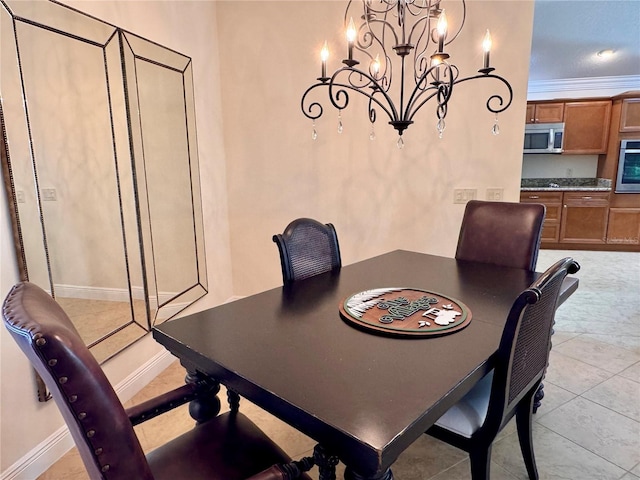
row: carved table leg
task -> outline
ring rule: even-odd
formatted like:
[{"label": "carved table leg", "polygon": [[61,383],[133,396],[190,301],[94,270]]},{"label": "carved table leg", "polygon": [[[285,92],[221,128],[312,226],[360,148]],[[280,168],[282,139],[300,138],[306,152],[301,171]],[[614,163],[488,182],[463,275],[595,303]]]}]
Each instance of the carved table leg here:
[{"label": "carved table leg", "polygon": [[372,476],[364,476],[360,475],[352,470],[348,466],[345,472],[345,480],[394,480],[393,474],[390,468],[384,472],[378,475]]},{"label": "carved table leg", "polygon": [[240,399],[240,395],[235,392],[231,390],[227,389],[227,397],[228,403],[230,407],[231,412],[235,413],[239,411]]},{"label": "carved table leg", "polygon": [[191,417],[198,423],[203,423],[219,414],[221,407],[221,402],[217,395],[220,389],[220,383],[191,370],[187,370],[187,374],[185,378],[186,383],[199,383],[199,397],[189,403],[189,412]]},{"label": "carved table leg", "polygon": [[340,462],[337,456],[331,455],[319,444],[314,447],[313,457],[314,461],[318,468],[319,474],[319,480],[336,480],[336,465]]}]

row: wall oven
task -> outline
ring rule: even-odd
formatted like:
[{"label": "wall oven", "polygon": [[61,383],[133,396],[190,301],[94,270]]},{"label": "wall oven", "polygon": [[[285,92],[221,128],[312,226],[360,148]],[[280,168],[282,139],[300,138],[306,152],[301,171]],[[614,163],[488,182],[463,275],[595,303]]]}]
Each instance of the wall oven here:
[{"label": "wall oven", "polygon": [[640,139],[636,140],[622,140],[619,157],[617,178],[615,190],[616,193],[640,193]]},{"label": "wall oven", "polygon": [[564,123],[542,123],[538,124],[528,124],[525,126],[524,149],[523,153],[548,153],[557,154],[562,153],[563,143]]}]

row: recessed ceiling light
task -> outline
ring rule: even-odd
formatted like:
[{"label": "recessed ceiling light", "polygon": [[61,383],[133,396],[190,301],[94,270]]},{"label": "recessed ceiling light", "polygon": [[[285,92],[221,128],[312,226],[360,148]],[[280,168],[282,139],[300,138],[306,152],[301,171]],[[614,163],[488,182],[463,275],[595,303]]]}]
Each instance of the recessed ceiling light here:
[{"label": "recessed ceiling light", "polygon": [[597,51],[597,56],[605,59],[608,58],[612,57],[615,53],[615,50],[611,49],[605,49],[598,52]]}]

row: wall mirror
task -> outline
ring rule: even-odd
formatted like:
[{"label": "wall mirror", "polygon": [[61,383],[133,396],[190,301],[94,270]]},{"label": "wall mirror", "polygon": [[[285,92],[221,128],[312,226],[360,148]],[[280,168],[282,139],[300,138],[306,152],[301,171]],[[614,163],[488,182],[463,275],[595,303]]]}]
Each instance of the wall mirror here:
[{"label": "wall mirror", "polygon": [[63,306],[97,359],[102,363],[144,335],[153,325],[168,319],[206,293],[207,286],[193,93],[191,58],[53,1],[0,0],[1,70],[2,165],[13,223],[21,277],[44,287]]}]

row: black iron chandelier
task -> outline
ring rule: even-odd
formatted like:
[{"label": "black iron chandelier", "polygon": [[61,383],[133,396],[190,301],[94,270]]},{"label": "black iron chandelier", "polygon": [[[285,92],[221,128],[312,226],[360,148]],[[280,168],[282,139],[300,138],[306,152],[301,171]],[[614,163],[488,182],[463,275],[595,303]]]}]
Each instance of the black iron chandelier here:
[{"label": "black iron chandelier", "polygon": [[321,77],[303,93],[301,104],[302,112],[313,121],[312,139],[317,139],[315,120],[322,116],[324,110],[321,104],[307,98],[314,89],[327,87],[331,104],[338,110],[338,133],[343,131],[341,112],[349,104],[349,91],[354,91],[368,98],[368,114],[371,125],[370,139],[375,139],[374,125],[379,111],[387,115],[390,123],[399,133],[398,148],[403,146],[402,134],[414,121],[415,114],[431,99],[436,99],[436,128],[441,139],[444,131],[447,106],[456,84],[475,79],[491,78],[503,83],[508,91],[507,99],[495,93],[486,102],[487,109],[495,115],[492,133],[499,134],[498,115],[509,107],[513,98],[513,91],[506,79],[492,73],[495,69],[490,66],[491,37],[488,29],[483,41],[484,58],[482,66],[475,75],[461,78],[457,66],[449,62],[450,55],[444,49],[458,37],[464,25],[466,14],[466,2],[462,0],[462,17],[456,30],[451,33],[444,10],[441,6],[446,0],[349,0],[344,17],[347,42],[347,57],[331,76],[327,75],[328,46],[326,40],[321,51]]}]

